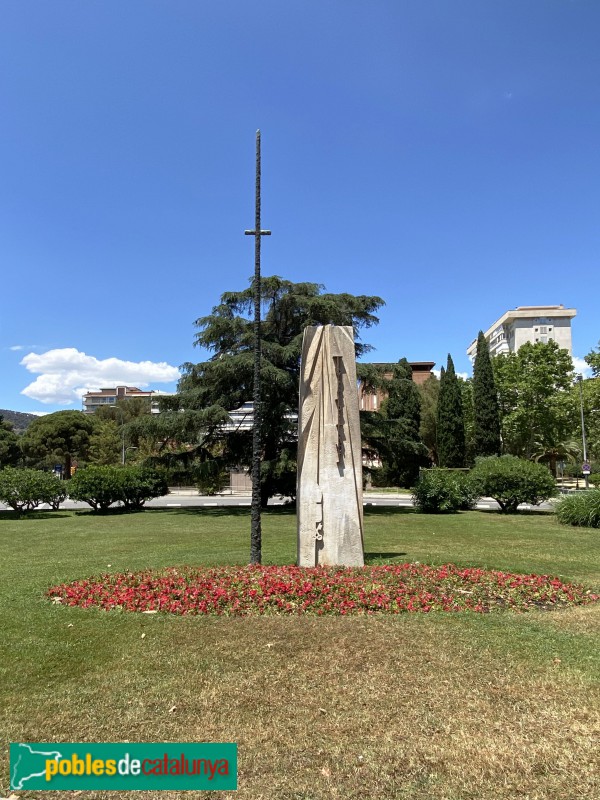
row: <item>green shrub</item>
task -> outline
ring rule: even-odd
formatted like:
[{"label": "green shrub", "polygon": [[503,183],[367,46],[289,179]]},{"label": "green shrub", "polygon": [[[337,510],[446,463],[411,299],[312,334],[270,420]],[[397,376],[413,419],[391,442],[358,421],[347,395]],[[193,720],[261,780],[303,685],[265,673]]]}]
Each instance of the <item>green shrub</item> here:
[{"label": "green shrub", "polygon": [[69,482],[68,492],[70,499],[87,503],[96,511],[106,511],[112,504],[123,500],[123,492],[120,467],[93,465],[77,471]]},{"label": "green shrub", "polygon": [[77,471],[69,483],[69,496],[74,500],[85,502],[96,511],[105,511],[114,503],[121,502],[126,509],[140,509],[148,499],[165,495],[168,491],[168,487],[163,476],[148,468],[138,467],[103,466],[93,465]]},{"label": "green shrub", "polygon": [[477,495],[467,475],[463,472],[441,469],[430,469],[422,472],[420,480],[413,490],[413,499],[416,509],[422,513],[451,513],[472,508],[477,499]]},{"label": "green shrub", "polygon": [[471,478],[470,472],[461,471],[456,472],[454,475],[462,492],[462,501],[459,510],[472,510],[481,496],[478,491]]},{"label": "green shrub", "polygon": [[564,524],[597,528],[600,528],[600,489],[587,490],[562,497],[556,504],[556,513],[558,521]]},{"label": "green shrub", "polygon": [[122,495],[121,499],[126,509],[141,509],[147,500],[168,494],[169,489],[164,475],[148,468],[138,467],[127,467],[119,469]]},{"label": "green shrub", "polygon": [[588,480],[590,484],[597,488],[600,488],[600,473],[593,473],[589,475]]},{"label": "green shrub", "polygon": [[67,491],[66,482],[52,473],[44,472],[40,472],[38,479],[41,502],[50,505],[53,510],[58,510],[61,503],[67,498]]},{"label": "green shrub", "polygon": [[53,509],[57,509],[67,496],[63,482],[52,474],[32,469],[17,469],[10,466],[0,471],[0,501],[19,513],[23,511],[30,511],[45,503],[49,504]]},{"label": "green shrub", "polygon": [[520,504],[526,503],[536,505],[556,494],[556,487],[554,479],[547,467],[509,455],[498,457],[479,458],[469,476],[474,490],[480,495],[492,497],[500,506],[502,513],[516,513]]},{"label": "green shrub", "polygon": [[384,488],[389,486],[389,479],[387,471],[384,467],[379,467],[377,468],[373,468],[370,470],[371,482],[371,486],[374,488]]},{"label": "green shrub", "polygon": [[229,479],[229,473],[223,466],[222,462],[217,459],[203,462],[197,465],[194,470],[194,484],[201,494],[211,496],[216,494],[222,491],[228,483]]}]

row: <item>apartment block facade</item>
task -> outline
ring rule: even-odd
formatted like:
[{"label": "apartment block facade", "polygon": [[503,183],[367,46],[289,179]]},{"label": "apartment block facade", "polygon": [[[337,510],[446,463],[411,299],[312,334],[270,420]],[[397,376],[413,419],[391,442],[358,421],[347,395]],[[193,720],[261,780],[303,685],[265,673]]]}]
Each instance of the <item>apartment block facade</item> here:
[{"label": "apartment block facade", "polygon": [[[533,343],[555,341],[561,349],[566,349],[571,356],[572,352],[571,321],[578,312],[573,308],[566,308],[562,305],[550,305],[546,306],[521,306],[506,312],[487,329],[484,334],[489,346],[491,356],[516,352],[526,342]],[[475,339],[466,351],[469,356],[474,361],[478,341]]]}]

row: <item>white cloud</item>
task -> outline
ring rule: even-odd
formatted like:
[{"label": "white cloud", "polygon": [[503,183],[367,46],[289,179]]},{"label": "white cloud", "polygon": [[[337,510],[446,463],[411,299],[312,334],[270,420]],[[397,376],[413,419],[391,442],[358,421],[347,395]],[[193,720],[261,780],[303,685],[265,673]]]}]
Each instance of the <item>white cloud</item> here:
[{"label": "white cloud", "polygon": [[[471,376],[466,372],[459,372],[455,374],[458,376],[456,377],[462,378],[460,379],[466,380],[470,378]],[[439,379],[440,379],[441,375],[441,369],[433,369],[432,371],[435,376]]]},{"label": "white cloud", "polygon": [[589,378],[592,374],[592,370],[584,359],[576,356],[572,356],[573,368],[576,373],[582,374],[584,378]]},{"label": "white cloud", "polygon": [[43,403],[70,405],[79,401],[85,392],[120,385],[136,386],[140,388],[147,388],[150,384],[175,382],[179,377],[179,369],[164,362],[159,363],[148,361],[136,362],[126,361],[116,358],[98,359],[72,348],[63,348],[48,351],[40,354],[30,353],[25,356],[20,363],[30,372],[39,376],[20,392],[28,397]]},{"label": "white cloud", "polygon": [[35,349],[39,346],[34,344],[32,345],[22,345],[18,344],[16,345],[10,346],[8,349],[12,351],[20,351],[28,349]]}]

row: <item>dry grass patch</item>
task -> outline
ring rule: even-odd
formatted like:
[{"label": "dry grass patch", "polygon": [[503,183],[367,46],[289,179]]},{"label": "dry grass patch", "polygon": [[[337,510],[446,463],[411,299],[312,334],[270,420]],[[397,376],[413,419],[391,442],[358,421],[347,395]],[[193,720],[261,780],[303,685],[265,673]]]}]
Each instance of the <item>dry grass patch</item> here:
[{"label": "dry grass patch", "polygon": [[[450,627],[434,619],[260,619],[156,620],[144,623],[145,639],[128,648],[126,638],[116,638],[107,667],[88,674],[83,684],[72,679],[57,694],[50,685],[39,690],[32,715],[17,703],[5,723],[12,741],[58,740],[171,741],[237,741],[239,745],[239,799],[319,800],[332,797],[382,800],[409,797],[421,800],[506,800],[523,796],[532,800],[595,798],[599,797],[598,689],[553,661],[535,668],[509,655],[501,659],[458,620]],[[148,648],[152,655],[148,663],[139,660],[139,648]],[[124,797],[129,793],[101,793],[97,798]],[[150,797],[152,793],[134,792],[131,797]],[[185,798],[210,796],[191,792]],[[178,796],[165,791],[165,800]]]},{"label": "dry grass patch", "polygon": [[549,624],[558,629],[574,633],[581,634],[596,635],[600,634],[600,604],[597,603],[587,607],[579,607],[570,609],[568,614],[564,614],[559,611],[553,611],[545,615],[545,621]]}]

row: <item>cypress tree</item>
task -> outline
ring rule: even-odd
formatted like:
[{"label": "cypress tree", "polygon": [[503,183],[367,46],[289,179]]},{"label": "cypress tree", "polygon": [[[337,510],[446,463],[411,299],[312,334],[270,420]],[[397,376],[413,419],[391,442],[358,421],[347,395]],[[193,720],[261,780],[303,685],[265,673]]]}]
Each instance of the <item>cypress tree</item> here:
[{"label": "cypress tree", "polygon": [[463,413],[461,388],[456,374],[451,356],[448,354],[446,371],[442,367],[438,408],[437,445],[439,467],[465,467],[465,431]]},{"label": "cypress tree", "polygon": [[498,398],[488,346],[484,334],[480,331],[478,336],[476,357],[474,362],[473,381],[474,429],[474,456],[488,456],[499,455],[501,446],[500,429],[500,418]]},{"label": "cypress tree", "polygon": [[417,481],[420,467],[427,463],[427,450],[420,437],[421,401],[419,392],[412,378],[412,369],[406,358],[402,358],[394,367],[391,379],[386,384],[388,397],[382,406],[382,414],[385,419],[383,427],[383,438],[380,442],[379,451],[385,466],[389,480],[394,485],[410,487]]},{"label": "cypress tree", "polygon": [[388,397],[385,403],[386,414],[389,419],[398,419],[402,418],[406,420],[407,430],[418,440],[421,412],[421,402],[417,387],[412,379],[412,369],[406,358],[402,358],[393,368],[392,376],[387,385]]}]

